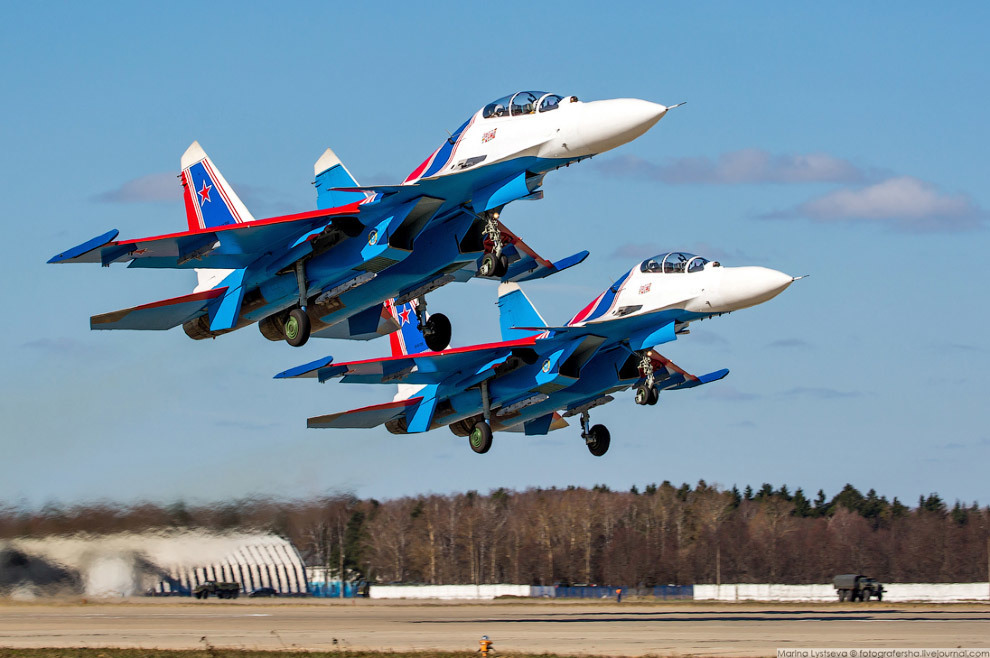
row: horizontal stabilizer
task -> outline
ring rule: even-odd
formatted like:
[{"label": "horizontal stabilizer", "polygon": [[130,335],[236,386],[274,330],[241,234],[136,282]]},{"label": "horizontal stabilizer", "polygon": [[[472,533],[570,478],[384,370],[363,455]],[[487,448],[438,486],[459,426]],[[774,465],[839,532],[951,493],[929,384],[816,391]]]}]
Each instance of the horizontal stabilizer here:
[{"label": "horizontal stabilizer", "polygon": [[408,408],[418,404],[424,398],[418,397],[374,405],[348,411],[309,418],[307,422],[307,428],[373,428],[404,415]]},{"label": "horizontal stabilizer", "polygon": [[97,263],[107,266],[115,262],[130,262],[129,267],[181,269],[236,269],[246,267],[272,250],[274,245],[282,245],[286,248],[298,242],[302,237],[337,227],[346,235],[346,226],[353,225],[360,210],[358,203],[338,208],[313,211],[241,223],[232,223],[205,230],[200,229],[144,238],[116,241],[116,229],[55,256],[48,263],[70,262]]},{"label": "horizontal stabilizer", "polygon": [[165,330],[175,327],[206,313],[211,303],[224,295],[229,288],[223,287],[155,302],[91,317],[91,330]]},{"label": "horizontal stabilizer", "polygon": [[[66,262],[70,262],[111,243],[116,238],[119,232],[116,228],[106,233],[56,255],[47,261],[49,264]],[[100,262],[99,256],[93,262]]]}]

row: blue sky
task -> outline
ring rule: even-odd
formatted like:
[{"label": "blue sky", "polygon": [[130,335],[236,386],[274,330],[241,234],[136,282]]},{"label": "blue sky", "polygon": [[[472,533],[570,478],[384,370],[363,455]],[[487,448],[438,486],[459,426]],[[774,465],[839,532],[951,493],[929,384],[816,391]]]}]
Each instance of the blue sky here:
[{"label": "blue sky", "polygon": [[[759,486],[764,481],[833,494],[847,482],[913,503],[921,493],[988,504],[985,470],[990,459],[987,390],[988,137],[990,5],[983,3],[624,3],[298,3],[279,8],[261,3],[55,3],[9,5],[0,10],[3,266],[6,321],[2,325],[0,501],[10,504],[182,498],[203,501],[254,494],[304,496],[342,490],[379,498],[457,490],[604,483],[619,489],[664,480]],[[445,429],[422,435],[306,430],[306,417],[391,399],[392,389],[270,379],[278,371],[331,353],[338,360],[386,355],[388,344],[314,340],[299,350],[264,340],[253,327],[210,341],[191,342],[179,329],[168,332],[89,332],[88,316],[188,292],[195,283],[190,273],[44,264],[51,255],[115,227],[127,238],[171,232],[186,226],[177,181],[179,155],[197,138],[258,217],[313,209],[312,162],[330,145],[362,183],[397,183],[478,107],[513,90],[535,88],[592,99],[636,97],[666,104],[687,101],[642,138],[611,153],[546,177],[544,201],[510,205],[502,219],[544,255],[558,258],[587,247],[593,253],[583,265],[526,289],[550,323],[564,321],[641,258],[673,248],[694,251],[732,265],[758,264],[809,277],[766,305],[701,324],[661,352],[693,373],[730,368],[726,380],[700,389],[664,394],[657,407],[636,407],[629,394],[591,414],[612,431],[612,448],[604,459],[589,455],[575,427],[540,438],[498,434],[491,453],[480,457]],[[457,345],[496,339],[495,285],[475,282],[449,286],[430,297],[430,308],[452,317]]]}]

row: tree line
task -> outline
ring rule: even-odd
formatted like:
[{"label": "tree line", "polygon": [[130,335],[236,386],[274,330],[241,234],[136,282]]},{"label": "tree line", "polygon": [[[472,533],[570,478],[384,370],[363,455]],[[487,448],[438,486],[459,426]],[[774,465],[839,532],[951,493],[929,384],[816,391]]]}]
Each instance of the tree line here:
[{"label": "tree line", "polygon": [[197,528],[215,531],[251,530],[277,533],[293,542],[309,566],[323,566],[331,574],[368,582],[448,584],[508,582],[522,584],[594,584],[616,586],[749,582],[826,583],[837,573],[864,573],[887,582],[970,582],[987,580],[990,539],[990,508],[956,502],[951,508],[935,493],[920,497],[915,507],[847,485],[829,500],[822,490],[810,499],[800,488],[791,493],[786,486],[726,490],[701,481],[695,486],[664,483],[619,492],[604,486],[494,491],[408,497],[385,501],[337,495],[308,500],[248,499],[209,505],[143,503],[130,506],[94,504],[64,508],[53,504],[37,511],[0,507],[0,538],[85,532],[104,533],[169,528]]}]

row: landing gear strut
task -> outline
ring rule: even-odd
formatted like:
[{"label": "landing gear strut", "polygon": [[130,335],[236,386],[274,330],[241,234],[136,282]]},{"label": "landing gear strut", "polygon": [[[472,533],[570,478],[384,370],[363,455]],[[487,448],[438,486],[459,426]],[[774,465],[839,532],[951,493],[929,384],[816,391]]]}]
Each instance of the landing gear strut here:
[{"label": "landing gear strut", "polygon": [[305,264],[303,260],[299,260],[295,264],[296,279],[299,292],[299,306],[291,310],[285,318],[283,328],[285,340],[290,346],[299,347],[305,344],[310,336],[311,323],[306,312],[307,304],[307,286],[304,268]]},{"label": "landing gear strut", "polygon": [[421,295],[418,299],[417,315],[419,331],[423,334],[427,347],[432,351],[440,351],[449,346],[452,333],[452,328],[449,320],[444,314],[432,314],[424,323],[423,319],[426,315],[426,297]]},{"label": "landing gear strut", "polygon": [[640,356],[640,361],[639,368],[645,378],[643,384],[636,387],[635,400],[636,404],[641,405],[655,405],[659,399],[659,391],[655,385],[654,369],[651,358],[647,352]]},{"label": "landing gear strut", "polygon": [[503,243],[497,212],[486,214],[484,234],[492,241],[492,251],[483,255],[479,269],[480,277],[501,277],[505,275],[508,269],[508,258],[502,253]]},{"label": "landing gear strut", "polygon": [[585,439],[589,451],[595,456],[601,457],[608,451],[610,444],[610,434],[607,428],[603,425],[599,424],[595,425],[588,429],[588,425],[590,421],[589,412],[586,410],[581,413],[580,419],[582,431],[581,437]]},{"label": "landing gear strut", "polygon": [[481,382],[480,389],[482,399],[483,419],[475,423],[471,431],[468,436],[471,449],[475,452],[481,454],[488,452],[492,444],[492,432],[490,424],[490,398],[488,388],[488,381],[486,380]]}]

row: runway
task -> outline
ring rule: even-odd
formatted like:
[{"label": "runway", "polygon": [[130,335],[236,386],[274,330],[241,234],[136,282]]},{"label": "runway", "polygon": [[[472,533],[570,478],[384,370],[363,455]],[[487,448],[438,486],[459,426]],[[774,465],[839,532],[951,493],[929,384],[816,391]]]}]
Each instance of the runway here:
[{"label": "runway", "polygon": [[614,603],[502,602],[465,604],[358,601],[190,601],[137,599],[113,603],[55,602],[0,603],[0,647],[68,647],[203,648],[207,646],[264,649],[476,650],[481,635],[490,636],[499,652],[593,654],[618,656],[657,655],[747,656],[774,655],[777,648],[985,647],[990,645],[990,605],[787,604]]}]

